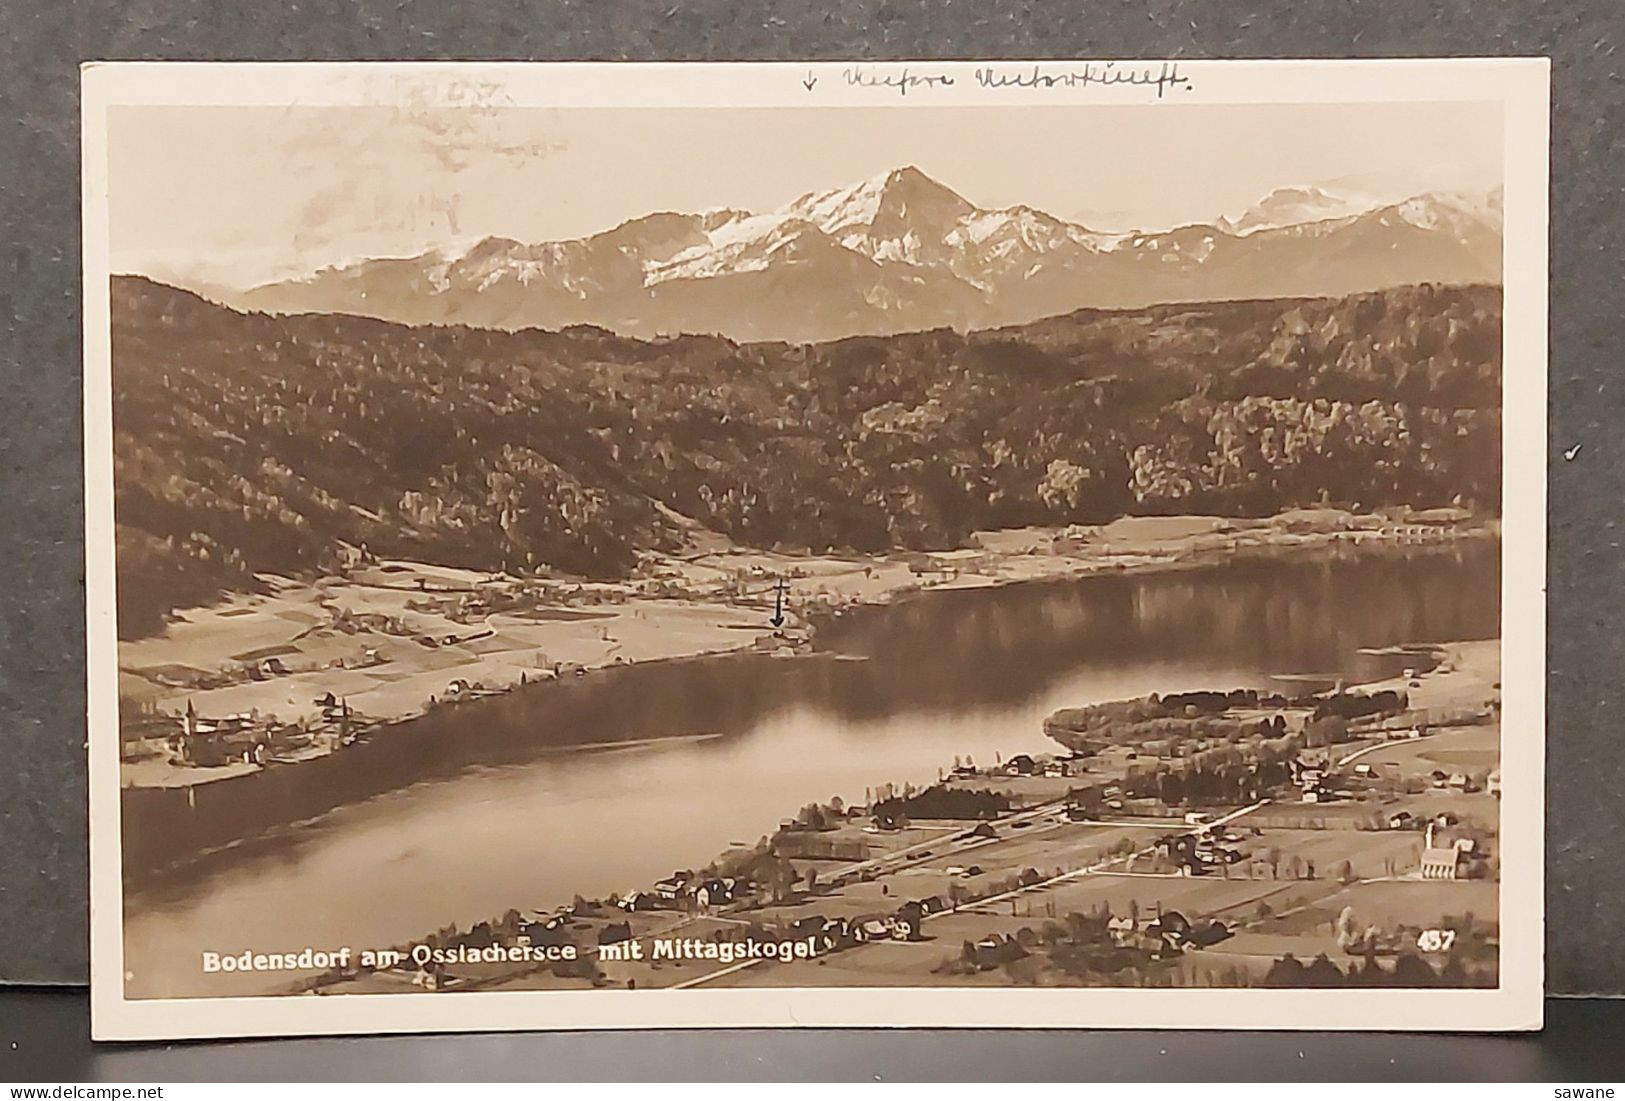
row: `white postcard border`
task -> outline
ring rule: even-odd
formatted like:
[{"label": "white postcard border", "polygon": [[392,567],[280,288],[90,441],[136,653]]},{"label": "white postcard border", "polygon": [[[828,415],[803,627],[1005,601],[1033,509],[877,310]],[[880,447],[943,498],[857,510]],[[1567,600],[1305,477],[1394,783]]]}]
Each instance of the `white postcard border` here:
[{"label": "white postcard border", "polygon": [[[1431,1030],[1521,1030],[1541,1027],[1543,986],[1547,283],[1549,61],[1529,58],[1334,61],[1177,61],[1190,87],[977,88],[977,66],[1063,68],[1084,62],[448,63],[92,63],[83,69],[84,422],[93,1036],[102,1039],[493,1030],[754,1027],[1057,1027]],[[1499,101],[1505,108],[1502,620],[1503,764],[1500,986],[1493,990],[1338,989],[1314,990],[839,988],[557,991],[136,1000],[124,997],[115,608],[107,145],[107,108],[125,104],[300,105],[403,103],[421,106],[895,106],[1134,104],[1157,102],[1160,89],[1170,110],[1187,103]],[[873,70],[958,73],[956,85],[910,90],[853,85],[843,75],[854,64]],[[1141,68],[1163,62],[1091,62]],[[801,83],[814,75],[820,80],[816,96]]]}]

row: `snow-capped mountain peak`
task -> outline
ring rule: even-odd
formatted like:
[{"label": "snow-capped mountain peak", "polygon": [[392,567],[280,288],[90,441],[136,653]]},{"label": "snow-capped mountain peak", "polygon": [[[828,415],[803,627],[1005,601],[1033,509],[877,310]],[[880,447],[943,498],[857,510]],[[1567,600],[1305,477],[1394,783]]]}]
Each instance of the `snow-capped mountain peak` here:
[{"label": "snow-capped mountain peak", "polygon": [[877,175],[853,185],[805,194],[785,208],[786,213],[813,223],[832,236],[860,228],[889,235],[896,235],[910,225],[921,228],[917,223],[948,223],[964,217],[976,209],[969,201],[913,166],[905,166]]},{"label": "snow-capped mountain peak", "polygon": [[973,204],[912,166],[888,171],[851,185],[807,193],[775,211],[704,223],[705,238],[662,262],[644,265],[650,282],[711,277],[732,270],[761,270],[773,256],[793,243],[800,245],[819,235],[841,248],[882,263],[947,263],[953,250],[945,242],[964,219],[979,212]]},{"label": "snow-capped mountain peak", "polygon": [[1497,189],[1487,194],[1477,195],[1460,192],[1435,192],[1414,196],[1396,205],[1395,210],[1402,219],[1419,229],[1448,231],[1459,238],[1468,233],[1490,227],[1499,228],[1501,220],[1501,192]]},{"label": "snow-capped mountain peak", "polygon": [[1368,195],[1309,185],[1276,188],[1234,219],[1220,218],[1219,228],[1238,236],[1246,236],[1253,233],[1357,216],[1381,206],[1381,201]]},{"label": "snow-capped mountain peak", "polygon": [[1419,229],[1450,233],[1459,238],[1474,231],[1500,231],[1500,189],[1481,194],[1453,191],[1426,192],[1397,200],[1366,193],[1315,186],[1277,188],[1235,219],[1220,219],[1220,228],[1239,237],[1278,231],[1320,232],[1365,216],[1384,217]]},{"label": "snow-capped mountain peak", "polygon": [[594,324],[639,337],[678,332],[716,332],[744,339],[822,340],[840,336],[949,326],[971,328],[1019,323],[1076,309],[1223,298],[1334,295],[1413,282],[1491,282],[1500,277],[1500,197],[1427,193],[1397,203],[1318,186],[1280,187],[1240,216],[1161,231],[1098,232],[1031,206],[981,207],[915,167],[905,165],[848,185],[809,192],[771,211],[728,209],[647,213],[589,237],[533,243],[489,236],[462,250],[435,250],[413,258],[365,260],[242,292],[233,304],[275,312],[351,312],[410,322],[458,323],[504,327]]}]

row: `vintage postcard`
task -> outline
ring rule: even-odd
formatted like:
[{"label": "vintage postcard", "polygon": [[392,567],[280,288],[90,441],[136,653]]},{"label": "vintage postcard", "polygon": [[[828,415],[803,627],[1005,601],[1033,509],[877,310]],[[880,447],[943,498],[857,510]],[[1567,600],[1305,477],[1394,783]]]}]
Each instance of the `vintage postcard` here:
[{"label": "vintage postcard", "polygon": [[83,71],[86,480],[95,1035],[102,1038],[441,1030],[755,1026],[1527,1029],[1541,1023],[1548,64],[1540,59],[622,64],[91,64]]}]

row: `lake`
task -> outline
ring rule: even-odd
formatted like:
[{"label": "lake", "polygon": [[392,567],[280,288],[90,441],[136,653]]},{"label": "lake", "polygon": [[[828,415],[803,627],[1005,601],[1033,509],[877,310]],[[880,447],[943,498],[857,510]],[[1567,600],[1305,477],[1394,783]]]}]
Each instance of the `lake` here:
[{"label": "lake", "polygon": [[958,756],[978,760],[1055,748],[1042,734],[1042,719],[1056,708],[1177,690],[1269,685],[1272,675],[1309,674],[1360,679],[1396,672],[1359,648],[1496,637],[1499,633],[1499,543],[1477,538],[1444,548],[1339,549],[1177,570],[921,594],[893,605],[852,611],[820,629],[816,655],[788,659],[749,654],[621,668],[443,709],[320,762],[274,770],[221,789],[213,804],[193,808],[200,831],[233,844],[128,884],[125,931],[127,987],[133,998],[251,993],[286,985],[287,976],[202,976],[198,953],[376,947],[408,942],[442,927],[644,886],[678,868],[703,865],[733,843],[753,844],[805,804],[838,795],[852,803],[881,783],[929,783]]}]

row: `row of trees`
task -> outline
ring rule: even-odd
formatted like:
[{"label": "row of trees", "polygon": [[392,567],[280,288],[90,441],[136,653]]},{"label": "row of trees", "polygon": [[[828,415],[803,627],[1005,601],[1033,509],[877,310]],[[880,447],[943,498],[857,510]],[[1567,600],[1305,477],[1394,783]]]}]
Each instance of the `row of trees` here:
[{"label": "row of trees", "polygon": [[907,797],[897,797],[876,801],[871,808],[872,815],[878,820],[903,821],[916,818],[967,820],[993,819],[1013,806],[1010,796],[990,789],[975,789],[952,785],[935,785]]},{"label": "row of trees", "polygon": [[[1382,962],[1375,956],[1359,959],[1342,968],[1322,952],[1307,964],[1289,953],[1274,961],[1260,984],[1267,987],[1397,987],[1414,988],[1447,987],[1457,988],[1476,985],[1473,973],[1458,955],[1449,955],[1436,967],[1415,952],[1405,952],[1396,956],[1391,964]],[[1486,985],[1494,983],[1492,978],[1487,977],[1483,980]]]},{"label": "row of trees", "polygon": [[1227,709],[1292,708],[1309,711],[1309,719],[1301,733],[1301,744],[1314,749],[1348,741],[1351,720],[1399,714],[1409,706],[1408,694],[1395,690],[1341,692],[1328,696],[1307,696],[1291,699],[1279,695],[1263,696],[1251,690],[1194,692],[1058,709],[1045,720],[1046,734],[1075,752],[1093,752],[1103,745],[1131,746],[1161,756],[1183,753],[1186,746],[1224,743],[1236,748],[1261,739],[1280,739],[1288,733],[1285,717],[1279,712],[1266,718],[1238,718],[1224,713]]}]

